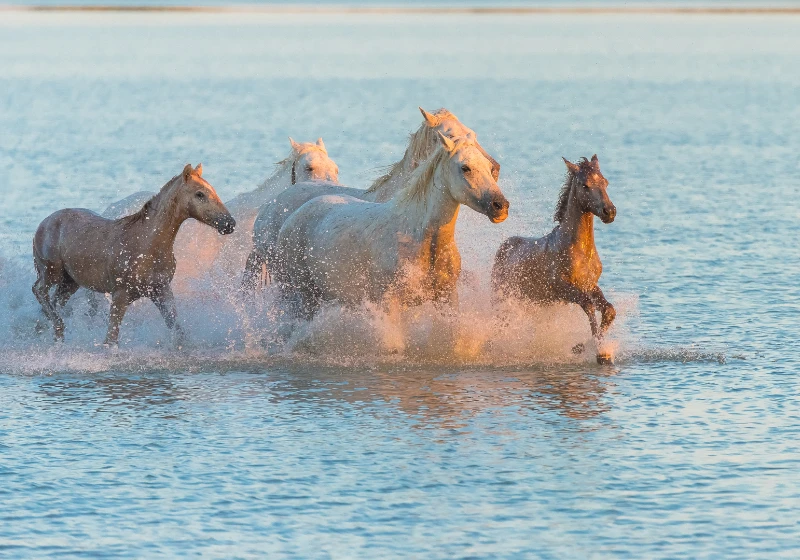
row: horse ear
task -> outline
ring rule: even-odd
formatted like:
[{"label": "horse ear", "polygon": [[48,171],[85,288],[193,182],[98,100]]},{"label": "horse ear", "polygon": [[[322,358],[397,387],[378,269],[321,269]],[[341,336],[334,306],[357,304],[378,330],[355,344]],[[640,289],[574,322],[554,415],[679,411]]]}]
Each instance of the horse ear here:
[{"label": "horse ear", "polygon": [[567,160],[566,158],[562,157],[562,158],[565,163],[568,170],[573,173],[577,173],[579,170],[579,166]]},{"label": "horse ear", "polygon": [[289,140],[292,147],[293,151],[298,152],[299,152],[300,149],[300,145],[294,141],[290,136],[289,139]]},{"label": "horse ear", "polygon": [[598,158],[596,154],[594,154],[591,159],[591,162],[594,167],[598,169],[599,169],[599,162]]},{"label": "horse ear", "polygon": [[327,154],[327,151],[323,141],[322,137],[319,137],[316,143],[317,146]]},{"label": "horse ear", "polygon": [[455,148],[455,142],[443,134],[439,131],[436,131],[443,145],[447,150],[449,152],[453,152]]},{"label": "horse ear", "polygon": [[193,169],[191,164],[187,164],[184,168],[182,173],[184,181],[184,182],[188,181],[194,170]]},{"label": "horse ear", "polygon": [[198,176],[202,176],[203,170],[202,163],[198,163],[194,171]]},{"label": "horse ear", "polygon": [[427,112],[420,107],[418,107],[427,125],[431,127],[437,127],[440,122],[439,118],[432,114]]}]

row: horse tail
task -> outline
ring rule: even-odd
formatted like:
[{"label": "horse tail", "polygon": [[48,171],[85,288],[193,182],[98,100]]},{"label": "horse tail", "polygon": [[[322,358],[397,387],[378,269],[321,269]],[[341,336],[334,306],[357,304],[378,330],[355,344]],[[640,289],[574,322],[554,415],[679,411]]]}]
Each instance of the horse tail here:
[{"label": "horse tail", "polygon": [[493,295],[495,298],[505,292],[508,285],[508,263],[510,253],[516,248],[519,243],[520,238],[516,237],[511,237],[502,242],[496,253],[491,275],[491,283]]}]

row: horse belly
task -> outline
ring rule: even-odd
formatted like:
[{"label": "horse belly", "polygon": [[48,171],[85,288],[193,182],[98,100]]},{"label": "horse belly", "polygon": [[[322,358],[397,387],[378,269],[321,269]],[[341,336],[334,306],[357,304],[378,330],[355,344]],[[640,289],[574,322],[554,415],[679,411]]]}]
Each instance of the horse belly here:
[{"label": "horse belly", "polygon": [[309,246],[306,252],[308,266],[311,277],[323,300],[331,301],[335,300],[348,304],[355,305],[365,300],[378,301],[385,290],[385,275],[376,267],[376,263],[370,254],[369,247],[350,229],[343,232],[323,229],[314,236],[314,241],[309,240]]}]

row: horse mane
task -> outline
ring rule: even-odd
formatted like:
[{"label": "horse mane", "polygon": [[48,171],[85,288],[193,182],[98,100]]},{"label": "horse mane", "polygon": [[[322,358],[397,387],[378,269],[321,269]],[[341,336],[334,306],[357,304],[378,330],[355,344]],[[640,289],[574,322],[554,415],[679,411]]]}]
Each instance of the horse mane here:
[{"label": "horse mane", "polygon": [[[427,158],[429,147],[438,145],[437,131],[435,127],[431,127],[424,121],[417,130],[409,135],[409,144],[401,160],[393,164],[383,167],[384,174],[377,178],[365,193],[373,193],[382,187],[394,174],[400,170],[405,162],[410,159],[413,164],[418,165]],[[456,119],[455,115],[442,108],[433,113],[436,117]]]},{"label": "horse mane", "polygon": [[412,173],[405,188],[401,190],[397,197],[400,200],[406,201],[417,200],[425,200],[428,196],[428,191],[432,188],[435,171],[443,160],[450,154],[440,144],[433,154],[417,167]]},{"label": "horse mane", "polygon": [[578,160],[578,172],[574,172],[568,168],[564,183],[561,188],[553,219],[556,222],[560,223],[565,219],[569,200],[569,196],[572,189],[576,173],[583,171],[592,165],[587,158],[583,157]]},{"label": "horse mane", "polygon": [[120,218],[120,222],[125,226],[130,226],[139,222],[143,222],[147,219],[152,216],[154,212],[158,207],[162,197],[166,192],[175,182],[181,175],[176,175],[163,185],[159,192],[147,201],[140,210],[133,214]]}]

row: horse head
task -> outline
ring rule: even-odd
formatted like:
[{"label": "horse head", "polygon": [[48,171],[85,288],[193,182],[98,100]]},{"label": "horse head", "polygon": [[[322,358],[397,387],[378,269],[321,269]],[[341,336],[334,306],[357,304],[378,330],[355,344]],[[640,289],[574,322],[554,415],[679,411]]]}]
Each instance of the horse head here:
[{"label": "horse head", "polygon": [[438,110],[433,113],[430,113],[419,107],[421,113],[427,126],[444,135],[451,139],[460,138],[466,139],[473,143],[485,158],[491,163],[492,169],[491,174],[495,181],[499,179],[500,164],[486,152],[478,142],[476,133],[471,129],[467,127],[453,114],[449,111],[443,108]]},{"label": "horse head", "polygon": [[504,221],[508,215],[509,203],[501,191],[492,174],[492,165],[476,144],[465,138],[451,139],[439,132],[439,138],[443,148],[447,153],[447,159],[444,171],[445,183],[453,199],[488,217],[494,224]]},{"label": "horse head", "polygon": [[616,208],[608,196],[607,191],[608,182],[600,171],[598,156],[593,154],[591,160],[582,157],[578,164],[574,164],[563,158],[568,170],[570,178],[569,184],[579,208],[582,213],[590,212],[598,217],[605,223],[610,223],[614,221],[616,214]]},{"label": "horse head", "polygon": [[186,164],[182,174],[182,182],[180,186],[180,197],[178,203],[186,208],[190,217],[214,228],[223,235],[233,233],[236,223],[234,219],[217,194],[214,188],[202,178],[202,164],[198,164],[196,168],[192,168],[191,164]]},{"label": "horse head", "polygon": [[324,181],[338,183],[338,165],[329,157],[322,138],[318,139],[316,143],[311,142],[305,143],[298,143],[289,137],[292,148],[292,184],[310,181]]}]

